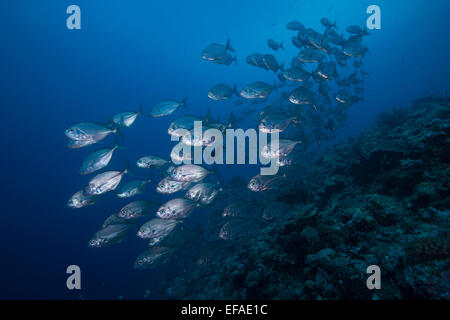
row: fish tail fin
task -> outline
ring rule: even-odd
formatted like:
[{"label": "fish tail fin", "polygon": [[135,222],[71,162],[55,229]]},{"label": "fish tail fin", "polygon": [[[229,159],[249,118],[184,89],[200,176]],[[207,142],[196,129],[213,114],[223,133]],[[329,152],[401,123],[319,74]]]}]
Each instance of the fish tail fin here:
[{"label": "fish tail fin", "polygon": [[182,103],[185,108],[189,110],[190,109],[187,103],[187,101],[188,97],[186,97],[182,100],[181,104]]},{"label": "fish tail fin", "polygon": [[237,56],[234,56],[233,61],[237,64],[235,65],[239,66],[239,64],[237,60]]},{"label": "fish tail fin", "polygon": [[128,174],[133,177],[137,177],[136,176],[130,169],[130,163],[131,162],[127,161],[125,166],[124,171],[123,169],[124,174]]},{"label": "fish tail fin", "polygon": [[116,137],[113,148],[122,150],[127,149],[122,145],[120,144],[117,138]]},{"label": "fish tail fin", "polygon": [[236,123],[237,121],[235,117],[233,112],[231,112],[228,120],[227,126],[228,128],[232,128],[236,127]]},{"label": "fish tail fin", "polygon": [[237,86],[235,83],[233,86],[233,93],[237,96],[239,97],[240,95],[237,90]]},{"label": "fish tail fin", "polygon": [[226,50],[233,52],[237,52],[232,48],[230,41],[229,37],[228,39],[227,37],[226,46]]},{"label": "fish tail fin", "polygon": [[138,110],[138,114],[141,114],[147,116],[151,116],[145,112],[142,105],[139,105]]},{"label": "fish tail fin", "polygon": [[114,126],[113,132],[118,136],[122,138],[123,138],[123,133],[120,127],[116,126],[115,128]]},{"label": "fish tail fin", "polygon": [[208,108],[207,112],[203,118],[205,122],[208,122],[212,120],[211,111],[211,107],[208,107]]}]

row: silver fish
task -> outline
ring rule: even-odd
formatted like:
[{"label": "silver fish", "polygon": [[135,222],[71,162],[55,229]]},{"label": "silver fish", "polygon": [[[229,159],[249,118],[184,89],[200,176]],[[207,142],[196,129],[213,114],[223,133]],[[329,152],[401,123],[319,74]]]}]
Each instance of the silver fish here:
[{"label": "silver fish", "polygon": [[340,90],[335,94],[335,98],[338,102],[343,104],[347,103],[350,99],[350,94],[347,90],[343,89],[341,90]]},{"label": "silver fish", "polygon": [[307,81],[311,76],[311,74],[303,69],[302,68],[294,67],[290,67],[292,68],[288,68],[283,74],[284,78],[291,81],[296,81],[300,82]]},{"label": "silver fish", "polygon": [[322,61],[324,57],[324,55],[319,51],[315,49],[305,48],[298,53],[297,59],[305,63],[317,63]]},{"label": "silver fish", "polygon": [[77,149],[85,147],[96,143],[98,141],[96,141],[92,139],[88,139],[86,140],[69,140],[68,145],[67,145],[69,149]]},{"label": "silver fish", "polygon": [[206,131],[213,128],[203,125],[202,128],[202,134],[200,135],[195,135],[193,131],[193,130],[187,132],[182,136],[181,141],[184,145],[188,146],[192,146],[196,147],[201,146],[207,146],[213,143],[215,138],[214,136],[209,136],[205,134]]},{"label": "silver fish", "polygon": [[236,91],[236,85],[232,88],[224,84],[220,84],[215,86],[208,91],[208,97],[213,100],[217,101],[222,100],[226,100],[231,98],[234,92],[238,97],[239,95]]},{"label": "silver fish", "polygon": [[133,224],[113,224],[107,226],[96,232],[89,242],[88,246],[92,248],[101,248],[106,247],[119,242],[123,241],[125,237],[128,233],[134,226]]},{"label": "silver fish", "polygon": [[144,201],[140,200],[142,201],[135,201],[128,204],[121,208],[119,212],[118,211],[118,216],[125,219],[133,219],[141,217],[147,214],[152,207],[156,206],[156,203],[152,201]]},{"label": "silver fish", "polygon": [[157,186],[156,189],[157,192],[163,194],[171,194],[186,189],[190,184],[190,182],[173,180],[169,177],[166,177],[160,181]]},{"label": "silver fish", "polygon": [[227,39],[226,44],[225,46],[220,44],[214,43],[209,44],[202,52],[202,56],[201,54],[202,59],[209,61],[216,62],[216,63],[221,60],[227,57],[230,54],[226,51],[236,52],[235,51],[231,46],[229,39]]},{"label": "silver fish", "polygon": [[200,183],[193,186],[186,192],[185,197],[187,199],[198,202],[203,206],[207,206],[214,202],[218,195],[221,190],[222,190],[217,183]]},{"label": "silver fish", "polygon": [[282,113],[273,113],[269,114],[261,120],[258,127],[261,132],[266,133],[279,133],[285,131],[288,127],[292,121],[296,120],[296,117],[292,117]]},{"label": "silver fish", "polygon": [[115,115],[111,118],[111,122],[116,125],[120,127],[129,127],[133,125],[139,115],[143,113],[141,106],[138,111],[128,111],[119,113]]},{"label": "silver fish", "polygon": [[77,192],[67,201],[67,206],[71,208],[81,208],[95,204],[100,197],[98,196],[86,194],[84,190],[81,190]]},{"label": "silver fish", "polygon": [[299,88],[293,90],[289,96],[289,101],[294,104],[301,105],[310,104],[315,105],[315,96],[314,92],[307,88],[303,87],[299,87]]},{"label": "silver fish", "polygon": [[222,213],[222,217],[227,218],[251,219],[254,219],[258,217],[260,212],[256,208],[254,203],[246,201],[240,200],[235,200],[228,204],[224,209]]},{"label": "silver fish", "polygon": [[333,62],[323,62],[321,63],[320,63],[316,71],[317,74],[327,80],[331,80],[339,77],[339,75],[336,68],[336,64]]},{"label": "silver fish", "polygon": [[203,120],[199,117],[191,115],[185,115],[181,117],[172,122],[169,127],[168,132],[171,135],[180,137],[183,135],[181,134],[176,132],[176,130],[181,129],[190,130],[194,128],[194,122],[197,121],[201,121]]},{"label": "silver fish", "polygon": [[206,169],[198,165],[190,164],[184,164],[182,165],[177,167],[169,174],[171,178],[178,181],[193,182],[199,182],[205,178],[207,176],[212,173]]},{"label": "silver fish", "polygon": [[98,150],[90,154],[83,162],[80,169],[80,175],[87,175],[104,168],[108,165],[112,157],[115,150],[120,146],[116,145],[112,148],[107,148]]},{"label": "silver fish", "polygon": [[264,62],[263,60],[264,56],[263,54],[256,53],[251,55],[250,55],[246,58],[246,62],[250,65],[268,70],[268,68]]},{"label": "silver fish", "polygon": [[147,169],[152,168],[160,168],[170,163],[170,161],[162,158],[158,156],[151,155],[149,156],[145,156],[138,159],[136,163],[138,167]]},{"label": "silver fish", "polygon": [[122,186],[117,192],[117,196],[120,198],[127,198],[135,196],[141,194],[144,190],[146,185],[151,182],[151,178],[147,180],[137,180],[129,182]]},{"label": "silver fish", "polygon": [[123,176],[129,172],[128,167],[122,171],[109,171],[101,173],[95,176],[89,183],[85,190],[87,194],[92,195],[99,195],[111,191],[115,190],[121,182]]},{"label": "silver fish", "polygon": [[273,175],[260,175],[258,174],[249,181],[248,187],[251,191],[255,192],[259,192],[271,189],[275,187],[284,178],[283,176]]},{"label": "silver fish", "polygon": [[284,157],[288,155],[292,152],[296,145],[301,143],[301,141],[295,141],[284,139],[280,139],[278,142],[278,148],[274,149],[272,149],[272,144],[268,144],[264,146],[261,152],[261,155],[266,158],[271,159],[277,158]]},{"label": "silver fish", "polygon": [[272,86],[264,82],[260,81],[256,81],[247,85],[242,89],[240,93],[241,97],[248,99],[264,99],[268,97],[272,91],[272,90],[277,88],[275,84]]},{"label": "silver fish", "polygon": [[187,99],[188,98],[184,98],[181,102],[169,100],[166,100],[162,101],[154,106],[152,108],[149,114],[153,117],[161,117],[170,115],[176,111],[180,106],[185,106],[183,107],[188,108],[186,103]]},{"label": "silver fish", "polygon": [[148,239],[155,238],[164,237],[171,233],[176,226],[177,226],[180,221],[178,220],[166,219],[154,218],[142,225],[138,231],[137,236],[143,239]]},{"label": "silver fish", "polygon": [[117,213],[115,213],[107,217],[103,223],[102,228],[104,228],[111,225],[118,224],[136,224],[136,220],[132,219],[126,219],[119,217]]},{"label": "silver fish", "polygon": [[118,131],[116,128],[112,129],[100,124],[87,122],[85,123],[80,123],[69,128],[65,130],[65,134],[69,139],[76,140],[93,141],[98,142],[104,139],[108,136],[113,133],[117,133]]},{"label": "silver fish", "polygon": [[262,59],[266,67],[266,69],[271,70],[275,73],[276,73],[280,70],[283,71],[283,64],[280,65],[274,56],[270,54],[265,54]]},{"label": "silver fish", "polygon": [[148,268],[154,267],[158,265],[166,263],[170,258],[171,254],[173,253],[173,249],[168,247],[161,247],[152,247],[148,249],[139,255],[135,261],[133,266],[135,269],[142,270]]},{"label": "silver fish", "polygon": [[158,210],[156,214],[159,218],[164,219],[184,219],[190,215],[197,205],[195,202],[187,199],[180,198],[176,198],[169,201],[162,205]]}]

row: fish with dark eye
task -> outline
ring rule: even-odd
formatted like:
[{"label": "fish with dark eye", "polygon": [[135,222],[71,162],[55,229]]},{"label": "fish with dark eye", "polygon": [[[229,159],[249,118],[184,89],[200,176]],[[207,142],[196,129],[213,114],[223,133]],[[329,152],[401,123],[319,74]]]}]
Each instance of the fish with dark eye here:
[{"label": "fish with dark eye", "polygon": [[297,88],[293,90],[289,96],[289,101],[294,104],[299,105],[311,105],[315,106],[316,102],[315,101],[315,95],[313,91],[307,88],[302,86]]},{"label": "fish with dark eye", "polygon": [[262,157],[270,159],[274,159],[282,157],[286,157],[288,155],[292,152],[296,145],[302,143],[301,141],[294,141],[286,139],[279,139],[278,144],[279,145],[275,147],[272,143],[270,144],[265,145],[262,149],[261,154]]},{"label": "fish with dark eye", "polygon": [[160,181],[157,186],[156,189],[157,192],[163,194],[172,194],[182,190],[184,190],[189,186],[191,182],[185,181],[180,181],[174,180],[169,177],[166,177]]},{"label": "fish with dark eye", "polygon": [[187,199],[197,202],[203,206],[206,206],[212,204],[219,194],[222,189],[217,183],[200,183],[193,186],[186,192],[185,197]]},{"label": "fish with dark eye", "polygon": [[93,205],[97,202],[100,197],[95,195],[90,195],[85,192],[85,190],[81,190],[77,192],[68,200],[67,205],[70,208],[77,209]]},{"label": "fish with dark eye", "polygon": [[154,155],[148,155],[150,156],[145,156],[138,159],[136,165],[140,168],[150,169],[151,168],[160,168],[165,166],[169,164],[171,162],[170,161]]},{"label": "fish with dark eye", "polygon": [[298,53],[297,59],[305,63],[316,63],[321,62],[324,58],[324,57],[323,53],[322,53],[316,49],[309,48],[305,48]]},{"label": "fish with dark eye", "polygon": [[125,219],[118,216],[118,213],[114,213],[106,218],[103,223],[102,226],[102,228],[106,228],[108,226],[118,224],[132,224],[137,225],[137,219]]},{"label": "fish with dark eye", "polygon": [[264,54],[254,53],[256,54],[249,55],[246,59],[246,61],[249,65],[265,69],[266,70],[268,70],[268,68],[264,62],[263,60],[264,56]]},{"label": "fish with dark eye", "polygon": [[135,261],[133,267],[136,269],[141,270],[158,266],[159,265],[164,264],[168,262],[174,250],[175,249],[168,247],[156,246],[148,249],[139,255]]},{"label": "fish with dark eye", "polygon": [[129,198],[143,193],[145,189],[145,186],[151,182],[151,178],[147,180],[137,180],[131,181],[122,186],[116,193],[119,198]]},{"label": "fish with dark eye", "polygon": [[228,51],[235,52],[235,51],[231,46],[229,39],[228,38],[225,46],[220,44],[214,43],[209,44],[202,52],[202,59],[213,62],[214,63],[228,65],[232,63],[233,61],[237,63],[236,57],[233,58]]},{"label": "fish with dark eye", "polygon": [[152,108],[149,114],[150,114],[151,117],[161,117],[170,115],[175,112],[178,108],[182,106],[186,108],[188,108],[186,103],[187,99],[188,98],[184,98],[181,102],[177,101],[170,100],[166,100],[162,101],[154,106]]},{"label": "fish with dark eye", "polygon": [[[137,237],[144,239],[151,239],[164,237],[171,233],[179,223],[179,220],[167,219],[154,218],[142,225],[139,229],[137,233]],[[161,238],[157,240],[162,240]]]},{"label": "fish with dark eye", "polygon": [[224,209],[222,213],[222,218],[245,219],[256,219],[260,217],[260,210],[256,207],[254,203],[248,201],[242,200],[234,200],[227,205]]},{"label": "fish with dark eye", "polygon": [[255,192],[259,192],[269,190],[275,188],[285,178],[284,176],[274,175],[262,175],[258,174],[251,179],[248,184],[248,188],[252,191]]},{"label": "fish with dark eye", "polygon": [[188,131],[181,137],[181,141],[185,146],[194,147],[207,146],[215,142],[215,136],[206,134],[210,129],[215,129],[217,128],[213,128],[208,125],[202,125],[202,134],[197,136],[193,130]]},{"label": "fish with dark eye", "polygon": [[283,113],[270,113],[260,121],[258,127],[261,132],[270,134],[275,133],[279,133],[285,131],[289,126],[292,122],[299,123],[296,116],[290,116]]},{"label": "fish with dark eye", "polygon": [[116,144],[113,148],[106,148],[98,150],[90,154],[83,162],[80,169],[80,175],[86,175],[102,169],[106,167],[110,162],[114,152],[119,148],[123,148]]},{"label": "fish with dark eye", "polygon": [[278,42],[273,39],[269,39],[268,42],[268,46],[275,51],[279,51],[277,50],[282,49],[284,50],[283,44],[282,42]]},{"label": "fish with dark eye", "polygon": [[128,166],[122,171],[109,171],[101,173],[97,175],[92,179],[90,181],[87,186],[85,190],[87,194],[92,195],[98,195],[115,190],[117,188],[125,174],[129,173]]},{"label": "fish with dark eye", "polygon": [[72,140],[83,141],[87,141],[91,142],[90,144],[99,142],[101,141],[111,134],[119,132],[117,128],[110,128],[107,126],[100,124],[88,122],[84,123],[80,123],[69,128],[65,132],[66,137]]},{"label": "fish with dark eye", "polygon": [[283,74],[284,78],[290,81],[294,81],[299,82],[307,81],[311,76],[311,74],[302,68],[295,67],[291,67],[286,70]]},{"label": "fish with dark eye", "polygon": [[146,201],[140,200],[142,201],[135,201],[128,204],[121,208],[119,212],[118,211],[118,216],[124,219],[134,219],[142,217],[149,213],[149,212],[151,208],[156,206],[157,204],[156,202],[152,201]]},{"label": "fish with dark eye", "polygon": [[184,164],[177,167],[168,174],[173,179],[178,181],[191,182],[199,182],[205,178],[212,173],[212,172],[198,165],[190,164]]},{"label": "fish with dark eye", "polygon": [[182,219],[187,218],[198,205],[197,203],[191,200],[186,199],[182,198],[176,198],[167,202],[160,207],[157,211],[157,216],[162,219]]},{"label": "fish with dark eye", "polygon": [[273,71],[275,73],[276,73],[280,70],[283,71],[283,64],[280,65],[274,56],[270,54],[267,54],[263,56],[263,62],[266,67],[266,69]]},{"label": "fish with dark eye", "polygon": [[327,80],[332,80],[339,77],[339,75],[336,68],[336,64],[333,62],[321,62],[318,67],[316,71],[317,74],[323,78]]},{"label": "fish with dark eye", "polygon": [[275,82],[273,86],[261,81],[257,81],[247,85],[242,89],[240,93],[241,97],[248,99],[266,99],[274,89],[276,90],[277,88]]},{"label": "fish with dark eye", "polygon": [[179,129],[188,130],[190,130],[194,128],[194,122],[197,121],[202,121],[202,118],[197,116],[189,115],[185,115],[179,118],[178,118],[170,124],[168,131],[169,135],[181,137],[183,135]]},{"label": "fish with dark eye", "polygon": [[340,89],[335,95],[335,99],[340,103],[345,104],[350,101],[350,94],[347,90],[343,89]]},{"label": "fish with dark eye", "polygon": [[120,127],[131,127],[134,123],[139,115],[144,113],[141,106],[138,111],[127,111],[119,113],[113,116],[110,121],[114,125]]},{"label": "fish with dark eye", "polygon": [[239,96],[239,92],[238,94],[236,90],[236,85],[232,86],[234,87],[232,88],[224,84],[220,84],[215,86],[208,91],[208,97],[213,100],[217,101],[222,100],[226,100],[230,99],[233,95],[234,94],[236,94],[236,96]]},{"label": "fish with dark eye", "polygon": [[113,244],[122,242],[131,229],[134,227],[134,224],[113,224],[105,227],[98,231],[94,235],[89,241],[88,246],[92,248],[102,248],[107,247]]}]

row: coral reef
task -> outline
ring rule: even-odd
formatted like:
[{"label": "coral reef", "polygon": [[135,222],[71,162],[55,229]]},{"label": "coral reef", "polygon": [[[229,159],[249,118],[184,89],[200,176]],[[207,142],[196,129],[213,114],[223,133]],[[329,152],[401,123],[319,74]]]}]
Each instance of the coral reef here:
[{"label": "coral reef", "polygon": [[[319,152],[309,160],[288,169],[291,180],[276,192],[257,195],[254,199],[270,219],[259,219],[247,224],[241,237],[228,241],[211,238],[203,243],[195,263],[185,262],[185,272],[167,284],[170,298],[205,299],[450,299],[450,165],[450,98],[426,97],[415,102],[412,108],[381,116],[377,124],[345,142]],[[377,265],[381,268],[382,290],[368,290],[366,286],[366,270],[369,265]],[[210,216],[211,225],[219,224],[221,211]],[[276,213],[275,200],[281,209]]]}]

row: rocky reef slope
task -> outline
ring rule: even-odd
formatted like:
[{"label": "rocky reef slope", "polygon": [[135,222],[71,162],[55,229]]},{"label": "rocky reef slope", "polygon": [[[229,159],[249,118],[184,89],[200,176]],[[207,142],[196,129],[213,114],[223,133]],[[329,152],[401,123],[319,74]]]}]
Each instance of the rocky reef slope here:
[{"label": "rocky reef slope", "polygon": [[[409,110],[397,110],[380,115],[377,125],[344,143],[339,144],[289,169],[290,182],[275,192],[255,195],[253,200],[261,205],[261,211],[275,213],[264,219],[247,221],[241,235],[231,241],[208,242],[196,252],[195,263],[185,264],[184,271],[168,284],[167,291],[171,298],[209,299],[450,299],[450,165],[450,98],[427,97],[416,101]],[[377,264],[381,269],[381,290],[368,290],[366,286],[366,267]],[[212,226],[221,218],[219,211],[209,219]]]}]

